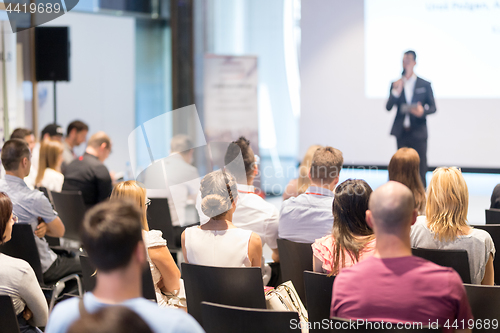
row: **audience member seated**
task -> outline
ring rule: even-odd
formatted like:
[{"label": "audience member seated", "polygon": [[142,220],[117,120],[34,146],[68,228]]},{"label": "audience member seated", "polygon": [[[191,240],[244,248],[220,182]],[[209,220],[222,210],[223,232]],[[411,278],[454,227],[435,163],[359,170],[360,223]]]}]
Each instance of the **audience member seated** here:
[{"label": "audience member seated", "polygon": [[67,333],[154,333],[151,329],[141,317],[126,307],[122,306],[109,306],[91,314],[86,314],[72,324]]},{"label": "audience member seated", "polygon": [[313,243],[315,240],[332,233],[332,206],[334,195],[333,191],[339,180],[339,174],[343,164],[343,157],[340,151],[331,147],[321,147],[314,153],[309,175],[311,184],[305,193],[297,197],[293,197],[283,202],[280,213],[279,228],[279,238],[286,239],[294,242],[305,243]]},{"label": "audience member seated", "polygon": [[165,168],[167,175],[167,179],[173,179],[176,186],[170,186],[167,195],[175,237],[176,247],[181,247],[181,234],[187,227],[192,226],[186,219],[186,207],[189,201],[194,203],[199,190],[199,176],[197,168],[192,165],[194,151],[192,142],[187,135],[180,134],[173,137],[171,141],[171,154],[165,161]]},{"label": "audience member seated", "polygon": [[69,124],[67,128],[66,137],[63,141],[64,148],[63,155],[63,162],[61,167],[63,174],[67,166],[77,157],[74,151],[74,148],[85,142],[89,130],[88,125],[81,121],[75,120]]},{"label": "audience member seated", "polygon": [[299,166],[299,177],[295,179],[290,180],[288,184],[283,193],[283,200],[286,200],[291,197],[296,197],[306,191],[310,184],[310,180],[308,176],[312,161],[313,156],[317,149],[322,147],[319,145],[313,145],[308,148],[302,161]]},{"label": "audience member seated", "polygon": [[37,176],[39,159],[40,153],[41,143],[49,141],[55,141],[62,142],[63,132],[62,127],[56,124],[49,124],[42,130],[41,134],[41,138],[40,142],[36,143],[31,150],[32,156],[31,154],[32,168],[34,172],[30,172],[30,174],[25,181],[29,188],[33,189],[35,186],[35,181]]},{"label": "audience member seated", "polygon": [[417,151],[412,148],[403,147],[399,149],[393,156],[390,161],[388,168],[389,180],[400,182],[408,187],[412,192],[414,196],[416,204],[416,207],[420,215],[425,215],[425,208],[426,198],[424,185],[419,171],[420,163],[420,159]]},{"label": "audience member seated", "polygon": [[420,216],[411,231],[411,246],[417,248],[440,249],[462,249],[468,252],[472,284],[494,285],[494,272],[493,261],[495,254],[495,247],[492,239],[488,232],[480,229],[475,229],[467,225],[467,220],[469,196],[468,189],[460,170],[454,167],[443,167],[435,170],[429,185],[426,209],[426,216]]},{"label": "audience member seated", "polygon": [[53,209],[49,201],[41,191],[29,189],[23,180],[29,173],[31,165],[30,156],[30,151],[28,145],[24,140],[13,139],[6,142],[3,146],[1,153],[2,163],[6,171],[6,177],[0,180],[0,191],[5,192],[10,198],[13,204],[13,212],[17,216],[20,223],[27,223],[31,225],[34,232],[34,236],[40,258],[44,281],[48,283],[56,281],[63,277],[73,273],[81,273],[81,269],[79,261],[72,253],[58,255],[51,250],[44,237],[45,235],[53,237],[63,237],[65,232],[64,224]]},{"label": "audience member seated", "polygon": [[134,181],[125,181],[116,185],[111,195],[111,199],[127,199],[135,203],[141,211],[141,221],[143,238],[147,251],[147,257],[152,274],[155,287],[158,304],[161,306],[169,306],[169,299],[178,300],[175,296],[178,292],[180,288],[180,278],[181,274],[168,249],[166,241],[162,236],[162,232],[158,230],[149,230],[146,212],[150,201],[146,197],[146,190]]},{"label": "audience member seated", "polygon": [[500,209],[500,184],[497,184],[494,189],[492,193],[491,199],[491,203],[490,208],[499,209]]},{"label": "audience member seated", "polygon": [[61,192],[64,181],[64,177],[61,171],[62,158],[63,148],[62,144],[57,141],[46,141],[42,143],[40,150],[40,157],[37,175],[35,183],[37,187],[44,187],[51,191]]},{"label": "audience member seated", "polygon": [[[33,150],[36,144],[36,141],[32,130],[23,128],[16,128],[12,133],[10,139],[18,139],[25,140],[28,144],[30,151],[34,151]],[[1,164],[0,165],[0,178],[3,178],[5,175],[5,170]],[[30,174],[32,173],[36,175],[36,171],[32,165],[30,172]],[[30,180],[29,175],[25,180],[25,182]]]},{"label": "audience member seated", "polygon": [[100,202],[104,201],[110,196],[112,189],[112,180],[109,172],[107,168],[103,163],[108,157],[111,152],[111,139],[103,132],[98,132],[91,136],[86,149],[85,154],[72,162],[66,168],[63,190],[77,191],[81,191],[83,199],[87,209]]},{"label": "audience member seated", "polygon": [[[48,318],[48,309],[47,302],[37,280],[34,271],[26,261],[8,256],[0,253],[0,294],[9,296],[12,300],[19,325],[21,333],[42,333],[36,326],[45,326]],[[12,227],[17,218],[12,213],[13,206],[11,201],[5,193],[0,192],[0,236],[1,234],[0,244],[6,243],[11,239]]]},{"label": "audience member seated", "polygon": [[16,128],[12,133],[10,139],[20,139],[25,140],[28,144],[30,151],[32,151],[36,145],[36,141],[32,130],[23,128]]},{"label": "audience member seated", "polygon": [[[376,238],[375,255],[341,271],[334,281],[331,310],[331,316],[349,319],[361,319],[371,321],[422,323],[424,327],[436,322],[443,328],[447,321],[449,325],[456,323],[467,326],[468,320],[473,318],[465,290],[460,277],[453,269],[440,266],[418,257],[412,256],[410,237],[410,230],[418,215],[412,193],[407,187],[398,182],[391,181],[376,189],[370,196],[369,209],[366,213],[366,221],[374,231]],[[457,332],[471,332],[467,329]]]},{"label": "audience member seated", "polygon": [[313,253],[313,267],[315,272],[324,273],[331,275],[337,275],[343,268],[351,266],[373,255],[375,247],[375,238],[372,230],[367,224],[365,218],[365,213],[368,208],[368,201],[373,189],[363,180],[358,180],[348,179],[336,187],[335,192],[335,199],[333,203],[333,230],[332,234],[316,240],[312,245]]},{"label": "audience member seated", "polygon": [[185,261],[189,263],[201,265],[227,267],[239,267],[248,266],[261,267],[262,245],[260,237],[252,231],[234,227],[232,221],[238,197],[237,185],[234,177],[224,171],[215,171],[206,175],[201,182],[201,208],[203,213],[211,219],[202,225],[187,228],[182,234],[182,248]]},{"label": "audience member seated", "polygon": [[[87,212],[84,218],[81,236],[83,246],[86,250],[90,260],[97,270],[96,285],[93,292],[87,292],[83,297],[82,305],[85,313],[93,313],[107,306],[114,305],[122,305],[137,313],[150,327],[155,332],[203,332],[202,328],[190,315],[177,309],[161,308],[155,303],[141,297],[142,275],[143,268],[147,261],[147,257],[143,240],[141,222],[142,214],[135,204],[122,200],[113,200],[97,205]],[[51,314],[45,333],[65,333],[73,323],[82,316],[79,308],[81,300],[76,297],[57,304]]]}]

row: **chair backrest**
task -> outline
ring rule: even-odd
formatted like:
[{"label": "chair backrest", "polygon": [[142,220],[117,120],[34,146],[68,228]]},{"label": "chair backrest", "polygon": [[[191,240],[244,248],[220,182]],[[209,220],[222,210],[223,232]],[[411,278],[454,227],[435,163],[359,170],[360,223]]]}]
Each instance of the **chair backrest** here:
[{"label": "chair backrest", "polygon": [[53,204],[51,194],[46,187],[38,187],[38,191],[39,189],[47,198],[48,200],[49,198],[50,203]]},{"label": "chair backrest", "polygon": [[[493,318],[499,320],[500,316],[500,286],[486,286],[480,285],[464,284],[475,322],[480,322],[483,324],[481,329],[475,328],[472,332],[490,332],[494,331],[491,326]],[[484,327],[485,322],[488,321],[490,325],[489,330]]]},{"label": "chair backrest", "polygon": [[148,223],[150,230],[158,230],[162,231],[163,235],[167,242],[167,247],[171,249],[176,248],[175,244],[175,236],[173,228],[172,223],[169,206],[167,198],[150,198],[151,203],[147,210],[147,217]]},{"label": "chair backrest", "polygon": [[462,279],[463,283],[471,283],[470,267],[469,264],[468,255],[466,250],[447,250],[435,249],[413,248],[412,251],[413,255],[420,257],[435,263],[442,266],[449,267],[453,268],[459,274]]},{"label": "chair backrest", "polygon": [[282,277],[282,281],[286,281],[291,280],[302,301],[307,309],[307,302],[305,296],[305,292],[303,276],[303,271],[313,271],[313,266],[312,259],[313,255],[312,248],[310,243],[298,243],[283,239],[278,239],[277,241],[280,258],[280,264]]},{"label": "chair backrest", "polygon": [[259,267],[218,267],[206,266],[182,263],[182,274],[184,281],[188,311],[201,325],[202,319],[201,302],[205,301],[220,304],[244,307],[265,309],[266,305],[262,280],[261,271]]},{"label": "chair backrest", "polygon": [[491,208],[485,210],[486,220],[486,224],[500,224],[500,209]]},{"label": "chair backrest", "polygon": [[[500,224],[489,224],[485,225],[474,225],[471,227],[484,230],[488,232],[492,238],[493,242],[496,246],[500,245]],[[499,259],[495,256],[493,263],[494,265],[494,275],[495,285],[500,285],[500,259]]]},{"label": "chair backrest", "polygon": [[[442,332],[442,327],[434,328],[426,326],[423,326],[428,323],[406,323],[409,328],[397,328],[396,323],[380,322],[372,321],[368,322],[358,321],[354,319],[350,320],[348,319],[334,318],[336,317],[330,319],[330,332],[334,332],[355,331],[367,333],[433,333]],[[352,327],[349,325],[353,323]]]},{"label": "chair backrest", "polygon": [[[95,288],[96,282],[96,275],[97,275],[95,266],[91,262],[87,255],[80,255],[80,262],[82,267],[83,281],[83,287],[85,292],[91,291]],[[156,296],[152,275],[149,265],[146,266],[143,272],[142,279],[142,294],[144,298],[151,300],[157,301]]]},{"label": "chair backrest", "polygon": [[89,257],[85,255],[80,255],[80,263],[82,268],[83,288],[85,292],[89,292],[93,290],[95,286],[96,283],[96,279],[94,274],[96,270],[95,271],[95,267],[91,264]]},{"label": "chair backrest", "polygon": [[26,223],[17,223],[13,225],[11,240],[0,246],[0,252],[10,256],[24,260],[30,264],[34,271],[38,281],[42,286],[44,283],[40,259],[37,246],[35,242],[34,235],[31,225]]},{"label": "chair backrest", "polygon": [[209,302],[201,302],[203,322],[203,327],[207,333],[252,333],[256,332],[263,333],[288,332],[296,332],[299,324],[299,320],[298,313],[290,311],[277,311],[239,307],[217,304]]},{"label": "chair backrest", "polygon": [[86,210],[82,195],[80,191],[62,191],[60,192],[50,192],[52,197],[55,209],[65,226],[66,231],[64,237],[73,240],[80,240],[80,230]]},{"label": "chair backrest", "polygon": [[6,295],[0,295],[0,317],[1,333],[20,333],[19,325],[18,324],[17,317],[15,313],[12,301],[10,297]]},{"label": "chair backrest", "polygon": [[[320,322],[324,319],[328,320],[330,317],[330,310],[332,295],[332,289],[335,276],[328,276],[327,274],[317,273],[309,271],[305,271],[303,274],[304,278],[305,291],[308,308],[308,317],[310,322]],[[310,332],[319,330],[312,328]]]}]

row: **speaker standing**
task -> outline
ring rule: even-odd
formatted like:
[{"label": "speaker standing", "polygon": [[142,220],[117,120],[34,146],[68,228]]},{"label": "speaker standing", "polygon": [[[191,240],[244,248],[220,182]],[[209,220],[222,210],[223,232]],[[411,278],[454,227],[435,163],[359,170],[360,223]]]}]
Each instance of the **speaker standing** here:
[{"label": "speaker standing", "polygon": [[410,50],[404,53],[403,62],[403,71],[401,79],[396,81],[391,84],[389,98],[385,107],[389,112],[396,104],[397,108],[397,112],[391,132],[397,139],[397,148],[408,147],[415,149],[418,153],[420,157],[420,173],[424,186],[426,186],[427,158],[427,142],[428,134],[426,122],[426,116],[436,112],[436,106],[430,82],[416,76],[413,70],[416,63],[416,53]]}]

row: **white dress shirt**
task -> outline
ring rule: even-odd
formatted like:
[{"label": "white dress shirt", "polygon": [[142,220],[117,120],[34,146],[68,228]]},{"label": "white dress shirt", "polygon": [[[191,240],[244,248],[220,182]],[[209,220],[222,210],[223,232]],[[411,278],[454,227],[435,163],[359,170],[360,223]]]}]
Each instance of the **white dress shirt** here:
[{"label": "white dress shirt", "polygon": [[[412,102],[417,77],[413,72],[413,75],[409,78],[403,77],[404,89],[406,104],[410,105]],[[403,126],[406,128],[410,128],[410,115],[406,113],[404,120]],[[393,88],[392,93],[394,97],[399,98],[401,93],[397,93]]]}]

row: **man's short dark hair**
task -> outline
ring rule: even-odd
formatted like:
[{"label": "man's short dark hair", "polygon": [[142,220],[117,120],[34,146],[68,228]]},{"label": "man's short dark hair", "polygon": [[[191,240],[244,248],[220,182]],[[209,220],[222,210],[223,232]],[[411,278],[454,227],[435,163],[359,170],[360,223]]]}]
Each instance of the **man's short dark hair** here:
[{"label": "man's short dark hair", "polygon": [[416,61],[416,52],[412,50],[409,50],[405,52],[404,55],[411,55],[413,56],[413,60]]},{"label": "man's short dark hair", "polygon": [[141,213],[137,207],[131,202],[115,199],[98,204],[86,213],[84,218],[81,238],[83,246],[87,252],[90,260],[95,266],[99,270],[103,272],[109,272],[120,268],[127,267],[138,244],[142,239]]},{"label": "man's short dark hair", "polygon": [[75,120],[68,125],[67,130],[67,134],[65,135],[69,136],[70,132],[74,129],[76,129],[77,133],[78,133],[82,131],[87,131],[88,133],[89,128],[87,124],[79,120]]},{"label": "man's short dark hair", "polygon": [[27,143],[24,139],[12,139],[7,141],[3,146],[1,152],[1,157],[2,163],[6,171],[13,171],[18,170],[20,163],[24,157],[30,158],[31,153],[29,147]]},{"label": "man's short dark hair", "polygon": [[233,160],[237,158],[238,154],[241,152],[247,177],[251,176],[253,172],[254,168],[253,166],[255,162],[255,157],[250,149],[250,141],[243,136],[241,136],[238,140],[234,141],[229,145],[224,159],[225,165],[230,164]]},{"label": "man's short dark hair", "polygon": [[343,164],[343,156],[341,151],[332,147],[327,146],[319,148],[314,154],[310,170],[311,179],[314,181],[319,182],[323,184],[330,184],[338,176]]},{"label": "man's short dark hair", "polygon": [[16,128],[12,133],[10,139],[20,139],[25,140],[26,136],[29,136],[33,134],[33,131],[29,129],[23,128]]}]

